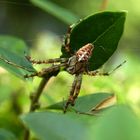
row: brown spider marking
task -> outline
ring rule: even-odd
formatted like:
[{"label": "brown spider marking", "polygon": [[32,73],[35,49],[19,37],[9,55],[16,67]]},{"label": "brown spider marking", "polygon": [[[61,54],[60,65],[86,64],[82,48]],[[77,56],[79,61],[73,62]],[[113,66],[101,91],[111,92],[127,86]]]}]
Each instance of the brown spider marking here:
[{"label": "brown spider marking", "polygon": [[92,52],[94,48],[94,46],[90,43],[87,44],[81,48],[76,52],[76,56],[78,57],[78,61],[88,61],[92,54]]}]

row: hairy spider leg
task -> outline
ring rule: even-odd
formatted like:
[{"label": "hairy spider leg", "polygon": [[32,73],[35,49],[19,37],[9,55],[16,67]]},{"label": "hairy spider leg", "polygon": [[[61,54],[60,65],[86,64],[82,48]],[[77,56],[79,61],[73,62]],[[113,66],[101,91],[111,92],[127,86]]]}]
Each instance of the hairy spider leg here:
[{"label": "hairy spider leg", "polygon": [[75,93],[73,97],[73,100],[71,104],[73,107],[75,103],[75,101],[77,98],[79,94],[81,88],[82,80],[82,74],[80,74],[76,76],[77,78],[77,83],[75,89]]},{"label": "hairy spider leg", "polygon": [[86,75],[93,76],[99,75],[100,76],[108,76],[118,69],[119,68],[125,63],[126,63],[126,60],[124,61],[120,64],[114,68],[114,69],[108,72],[103,72],[103,73],[98,70],[93,71],[89,71],[83,73]]},{"label": "hairy spider leg", "polygon": [[8,64],[18,68],[21,68],[27,71],[31,72],[33,71],[27,68],[22,66],[10,61],[7,59],[0,57],[0,61],[1,60]]},{"label": "hairy spider leg", "polygon": [[75,23],[69,26],[65,37],[63,42],[62,46],[65,50],[66,52],[72,56],[74,53],[74,51],[73,53],[70,47],[70,37],[72,30],[74,27],[74,26],[80,22],[81,22],[81,19],[78,21],[77,22],[75,25]]},{"label": "hairy spider leg", "polygon": [[57,58],[44,60],[37,60],[33,59],[29,56],[25,56],[28,61],[34,64],[43,64],[56,63],[64,63],[68,61],[68,58]]},{"label": "hairy spider leg", "polygon": [[64,113],[65,113],[67,109],[70,104],[73,106],[74,104],[74,102],[78,95],[80,90],[82,79],[82,74],[76,74],[71,88],[69,97],[65,105],[64,109]]},{"label": "hairy spider leg", "polygon": [[77,81],[77,76],[75,74],[74,82],[73,80],[72,87],[71,88],[69,97],[64,107],[64,113],[65,113],[69,105],[69,103],[70,105],[73,100],[73,97],[76,85]]},{"label": "hairy spider leg", "polygon": [[70,25],[68,29],[65,37],[63,43],[62,47],[64,47],[65,51],[71,55],[72,57],[73,53],[72,51],[71,53],[70,44],[70,37],[72,29],[74,24],[73,24],[71,25]]},{"label": "hairy spider leg", "polygon": [[101,72],[98,70],[94,70],[96,71],[88,71],[83,73],[84,75],[95,76],[109,76],[109,72]]},{"label": "hairy spider leg", "polygon": [[24,75],[24,78],[28,78],[36,76],[41,77],[42,77],[47,74],[52,72],[56,72],[56,71],[60,70],[61,67],[64,67],[65,68],[67,64],[68,63],[61,63],[63,64],[54,65],[50,66],[52,67],[44,68],[40,71],[32,74],[28,74]]},{"label": "hairy spider leg", "polygon": [[108,75],[112,74],[112,73],[122,66],[126,63],[126,60],[124,61],[120,64],[114,68],[114,69],[109,72],[108,71]]}]

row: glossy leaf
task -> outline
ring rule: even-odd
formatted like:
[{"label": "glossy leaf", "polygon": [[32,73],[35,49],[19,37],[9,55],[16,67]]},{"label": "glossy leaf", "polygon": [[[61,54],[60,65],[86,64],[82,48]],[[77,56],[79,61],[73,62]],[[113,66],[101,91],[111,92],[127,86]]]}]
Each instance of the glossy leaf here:
[{"label": "glossy leaf", "polygon": [[138,118],[130,107],[122,105],[118,105],[108,109],[100,115],[94,116],[85,115],[73,113],[66,113],[66,114],[54,112],[40,112],[32,113],[22,116],[22,119],[26,126],[36,134],[36,136],[42,140],[52,139],[63,140],[63,139],[68,140],[72,140],[70,139],[77,140],[86,140],[84,139],[91,140],[139,140],[140,138],[139,129],[140,131],[140,123],[139,118]]},{"label": "glossy leaf", "polygon": [[[92,43],[94,46],[93,54],[89,61],[89,70],[95,70],[102,66],[112,55],[115,51],[117,49],[118,43],[120,39],[124,29],[124,25],[126,14],[127,13],[123,11],[121,12],[105,12],[97,13],[88,17],[87,17],[79,22],[80,23],[75,24],[72,30],[70,37],[70,47],[71,51],[73,54],[80,48],[88,43]],[[69,57],[70,55],[69,53],[68,55],[62,46],[62,56],[60,57]]]},{"label": "glossy leaf", "polygon": [[74,114],[68,114],[49,112],[40,112],[36,113],[32,113],[22,116],[22,120],[24,121],[25,125],[29,127],[37,136],[39,138],[42,140],[80,140],[84,140],[88,138],[87,133],[88,135],[88,123],[89,123],[88,119],[92,119],[94,122],[94,116],[93,118],[89,118],[89,116],[82,116]]},{"label": "glossy leaf", "polygon": [[23,77],[23,75],[26,73],[31,72],[35,72],[35,70],[30,62],[25,58],[24,53],[24,52],[28,53],[27,47],[23,41],[19,39],[13,37],[7,36],[0,36],[0,65],[10,72],[11,72],[17,76],[20,77],[24,78]]},{"label": "glossy leaf", "polygon": [[[113,94],[105,93],[95,93],[93,94],[86,95],[84,96],[78,97],[75,103],[75,106],[71,107],[70,108],[70,109],[74,109],[75,111],[82,112],[89,112],[101,102],[112,95]],[[62,102],[60,102],[49,106],[45,108],[48,109],[58,109],[62,110],[66,101]]]}]

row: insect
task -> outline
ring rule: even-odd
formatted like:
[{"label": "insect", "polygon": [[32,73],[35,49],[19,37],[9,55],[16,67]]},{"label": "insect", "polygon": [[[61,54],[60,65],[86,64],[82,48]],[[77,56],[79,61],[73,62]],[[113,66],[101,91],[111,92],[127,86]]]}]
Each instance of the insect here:
[{"label": "insect", "polygon": [[68,72],[69,73],[75,76],[70,92],[68,99],[64,107],[64,113],[65,113],[69,105],[74,106],[76,98],[78,97],[80,90],[82,82],[82,76],[84,75],[88,75],[93,76],[100,75],[107,76],[121,66],[122,64],[119,65],[114,69],[110,72],[101,73],[97,70],[93,71],[89,71],[88,68],[88,62],[90,58],[94,52],[94,46],[92,43],[88,43],[83,46],[73,54],[70,51],[70,35],[72,27],[70,27],[66,36],[64,45],[63,46],[65,49],[65,51],[71,54],[71,57],[67,58],[59,58],[44,60],[35,60],[30,58],[32,57],[26,56],[27,60],[34,64],[48,64],[52,63],[52,66],[45,68],[40,71],[29,75],[26,75],[23,77],[27,78],[37,76],[42,77],[51,72],[59,71],[62,68]]}]

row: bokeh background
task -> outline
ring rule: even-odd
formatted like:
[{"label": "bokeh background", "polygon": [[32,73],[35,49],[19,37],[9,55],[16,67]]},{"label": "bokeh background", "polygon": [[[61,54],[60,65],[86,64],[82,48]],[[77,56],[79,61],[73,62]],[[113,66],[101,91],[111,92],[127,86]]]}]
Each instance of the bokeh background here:
[{"label": "bokeh background", "polygon": [[[108,71],[112,69],[126,59],[127,62],[110,76],[108,77],[94,77],[84,76],[81,90],[80,95],[86,95],[91,93],[102,92],[115,93],[118,98],[118,102],[130,104],[135,110],[138,115],[140,112],[140,67],[139,63],[140,59],[139,52],[140,54],[140,25],[140,4],[139,0],[129,0],[125,1],[119,0],[72,0],[69,1],[65,0],[51,0],[51,5],[53,10],[49,10],[49,8],[43,9],[38,6],[27,0],[0,0],[0,35],[8,35],[16,37],[23,39],[31,50],[31,57],[39,59],[56,58],[61,55],[61,46],[63,38],[66,32],[69,25],[75,22],[79,19],[99,11],[106,10],[116,11],[121,10],[127,10],[128,12],[125,25],[124,33],[121,39],[117,50],[113,56],[109,60],[102,68],[103,71]],[[0,67],[0,126],[8,129],[12,129],[12,131],[19,135],[21,131],[22,127],[19,123],[17,116],[23,112],[28,112],[29,105],[30,101],[29,99],[29,95],[36,90],[40,80],[39,78],[35,78],[33,82],[29,81],[24,81],[7,72],[7,71]],[[73,76],[65,72],[61,72],[57,77],[50,80],[48,85],[45,89],[40,101],[43,107],[54,103],[57,101],[62,101],[68,97],[69,91],[73,80]],[[55,13],[59,13],[61,11],[64,16],[66,11],[70,17],[60,16]],[[41,69],[41,67],[46,67],[45,66],[35,66],[36,69]]]}]

